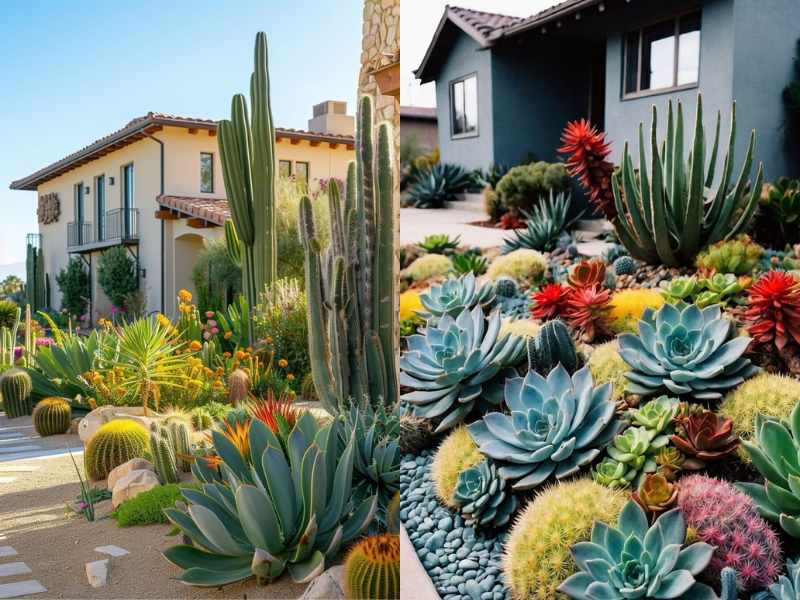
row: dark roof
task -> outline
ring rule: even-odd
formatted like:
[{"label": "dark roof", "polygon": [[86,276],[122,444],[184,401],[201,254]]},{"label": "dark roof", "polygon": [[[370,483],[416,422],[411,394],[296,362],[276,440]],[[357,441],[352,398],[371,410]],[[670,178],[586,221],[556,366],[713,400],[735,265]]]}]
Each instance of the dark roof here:
[{"label": "dark roof", "polygon": [[436,108],[411,106],[400,106],[400,119],[437,120]]},{"label": "dark roof", "polygon": [[[146,137],[166,126],[182,127],[188,129],[207,129],[210,135],[216,135],[217,121],[206,119],[178,116],[163,113],[149,112],[146,115],[134,118],[123,127],[97,140],[75,152],[21,179],[11,182],[10,189],[16,190],[36,190],[37,186],[64,173]],[[295,129],[276,128],[276,139],[303,140],[314,142],[326,142],[332,144],[344,144],[349,147],[354,147],[354,136],[328,133],[318,133]]]},{"label": "dark roof", "polygon": [[499,14],[472,10],[460,7],[447,6],[420,65],[414,72],[418,79],[424,82],[432,80],[428,67],[431,62],[443,32],[448,23],[455,25],[474,40],[483,48],[489,48],[501,39],[509,37],[536,27],[542,27],[549,23],[578,12],[583,9],[595,5],[600,5],[601,11],[605,9],[603,0],[566,0],[526,18],[522,18]]}]

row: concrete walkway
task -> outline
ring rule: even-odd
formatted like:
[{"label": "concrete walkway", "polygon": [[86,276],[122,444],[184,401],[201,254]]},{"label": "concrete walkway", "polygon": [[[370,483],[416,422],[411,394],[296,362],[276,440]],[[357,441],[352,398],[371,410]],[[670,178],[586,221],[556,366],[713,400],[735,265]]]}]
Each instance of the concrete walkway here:
[{"label": "concrete walkway", "polygon": [[433,583],[421,563],[404,527],[401,527],[400,538],[400,552],[401,556],[400,577],[400,600],[441,600]]}]

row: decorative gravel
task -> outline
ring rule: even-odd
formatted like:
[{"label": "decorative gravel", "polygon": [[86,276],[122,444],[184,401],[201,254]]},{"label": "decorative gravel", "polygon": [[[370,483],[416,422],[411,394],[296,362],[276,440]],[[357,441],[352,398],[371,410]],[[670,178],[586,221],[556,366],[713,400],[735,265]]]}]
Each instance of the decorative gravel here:
[{"label": "decorative gravel", "polygon": [[505,585],[502,569],[502,551],[506,537],[506,531],[485,532],[465,525],[462,517],[440,504],[435,495],[429,472],[433,458],[432,452],[426,450],[417,456],[410,454],[404,455],[401,465],[401,490],[400,517],[406,528],[420,560],[433,581],[441,597],[445,600],[508,600],[511,596]]}]

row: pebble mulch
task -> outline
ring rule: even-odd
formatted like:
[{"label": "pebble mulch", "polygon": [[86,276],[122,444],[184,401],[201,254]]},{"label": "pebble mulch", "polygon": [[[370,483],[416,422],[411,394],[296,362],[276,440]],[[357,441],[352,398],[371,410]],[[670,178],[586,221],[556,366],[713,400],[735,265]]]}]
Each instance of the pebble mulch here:
[{"label": "pebble mulch", "polygon": [[505,585],[502,570],[502,552],[506,536],[506,531],[484,532],[465,525],[461,516],[442,506],[436,498],[429,472],[433,458],[432,452],[424,451],[419,455],[405,454],[401,464],[401,492],[400,517],[408,532],[420,560],[431,578],[443,600],[509,600],[511,596]]}]

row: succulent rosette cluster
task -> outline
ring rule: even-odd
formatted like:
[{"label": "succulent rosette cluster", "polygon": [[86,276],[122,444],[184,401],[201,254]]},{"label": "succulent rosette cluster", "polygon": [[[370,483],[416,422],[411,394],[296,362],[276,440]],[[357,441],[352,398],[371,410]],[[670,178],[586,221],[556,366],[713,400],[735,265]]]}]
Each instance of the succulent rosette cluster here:
[{"label": "succulent rosette cluster", "polygon": [[459,474],[453,497],[454,503],[459,506],[467,525],[500,527],[508,523],[512,515],[518,508],[517,500],[513,495],[506,492],[506,481],[499,474],[497,465],[488,459],[466,469]]},{"label": "succulent rosette cluster", "polygon": [[493,286],[489,285],[478,285],[475,274],[471,272],[457,278],[451,277],[439,285],[432,286],[418,296],[425,310],[418,313],[420,317],[427,320],[440,318],[445,315],[456,317],[465,309],[471,309],[479,305],[484,306],[492,303],[495,297]]}]

